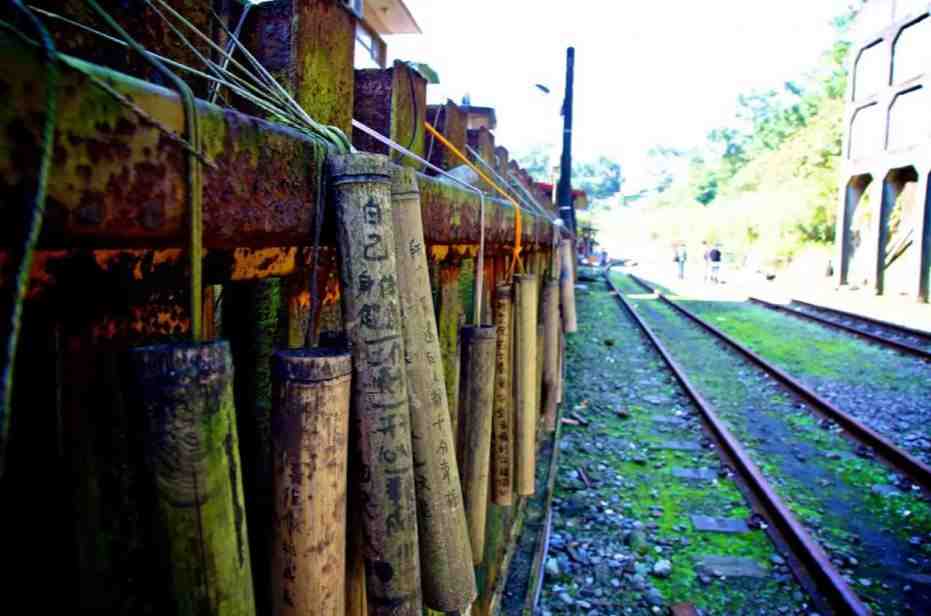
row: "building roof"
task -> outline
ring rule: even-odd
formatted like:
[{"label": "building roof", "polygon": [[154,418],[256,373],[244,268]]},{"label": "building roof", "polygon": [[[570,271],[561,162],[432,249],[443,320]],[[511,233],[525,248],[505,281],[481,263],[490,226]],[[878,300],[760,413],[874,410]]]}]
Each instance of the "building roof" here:
[{"label": "building roof", "polygon": [[422,32],[411,13],[402,0],[364,0],[364,20],[368,26],[380,35],[405,34],[418,34]]}]

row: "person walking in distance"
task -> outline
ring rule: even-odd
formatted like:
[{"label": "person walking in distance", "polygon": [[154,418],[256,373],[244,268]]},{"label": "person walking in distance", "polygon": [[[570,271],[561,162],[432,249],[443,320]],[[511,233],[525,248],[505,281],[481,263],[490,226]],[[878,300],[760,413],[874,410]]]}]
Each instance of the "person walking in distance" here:
[{"label": "person walking in distance", "polygon": [[716,284],[719,283],[719,274],[722,254],[717,244],[708,251],[708,261],[710,262],[711,270],[711,281]]},{"label": "person walking in distance", "polygon": [[709,280],[710,272],[710,265],[709,252],[707,241],[702,240],[703,262],[703,280],[706,284]]},{"label": "person walking in distance", "polygon": [[676,262],[678,270],[678,279],[684,279],[684,274],[685,264],[687,260],[687,254],[685,244],[676,244],[674,260]]}]

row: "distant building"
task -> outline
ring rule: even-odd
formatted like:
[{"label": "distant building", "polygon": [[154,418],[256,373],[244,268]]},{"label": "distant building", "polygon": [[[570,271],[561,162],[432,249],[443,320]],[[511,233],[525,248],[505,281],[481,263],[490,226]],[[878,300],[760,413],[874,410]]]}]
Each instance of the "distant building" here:
[{"label": "distant building", "polygon": [[835,274],[838,284],[867,285],[879,293],[903,293],[927,302],[930,259],[928,176],[931,171],[931,21],[928,0],[872,0],[864,6],[853,27],[854,43],[851,53],[843,151],[843,167],[836,236],[837,256]]}]

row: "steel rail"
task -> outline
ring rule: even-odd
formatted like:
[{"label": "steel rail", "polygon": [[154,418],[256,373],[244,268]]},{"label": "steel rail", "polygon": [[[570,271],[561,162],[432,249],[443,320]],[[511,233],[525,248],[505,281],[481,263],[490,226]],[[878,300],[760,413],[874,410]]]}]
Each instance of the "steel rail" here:
[{"label": "steel rail", "polygon": [[903,335],[917,337],[931,343],[931,332],[921,330],[909,327],[899,324],[831,307],[820,305],[798,299],[792,298],[791,303],[799,304],[816,310],[820,310],[867,322],[874,325],[884,327],[898,332]]},{"label": "steel rail", "polygon": [[[761,305],[769,309],[782,312],[793,316],[813,321],[851,334],[872,342],[893,348],[899,351],[927,360],[931,360],[931,352],[915,346],[894,340],[822,317],[786,306],[774,303],[755,297],[749,297],[750,301]],[[817,307],[818,310],[832,310]],[[849,318],[860,318],[852,315]]]},{"label": "steel rail", "polygon": [[634,309],[606,273],[605,279],[617,298],[658,352],[671,371],[700,411],[705,423],[722,450],[733,460],[741,477],[765,510],[767,515],[795,556],[815,582],[816,586],[825,596],[832,607],[842,614],[867,615],[872,613],[851,588],[834,566],[820,544],[814,540],[770,485],[744,448],[723,423],[714,408],[691,383],[680,366],[646,323]]},{"label": "steel rail", "polygon": [[643,288],[654,294],[663,302],[729,345],[791,389],[804,400],[818,410],[835,421],[852,437],[863,444],[874,449],[878,455],[917,484],[927,492],[931,491],[931,468],[847,412],[842,410],[793,377],[692,312],[655,290],[648,284],[633,274],[628,275]]}]

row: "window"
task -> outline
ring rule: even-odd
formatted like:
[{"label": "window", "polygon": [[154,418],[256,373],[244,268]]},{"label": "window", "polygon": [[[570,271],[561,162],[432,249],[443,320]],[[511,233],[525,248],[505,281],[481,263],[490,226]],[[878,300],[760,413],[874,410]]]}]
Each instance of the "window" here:
[{"label": "window", "polygon": [[865,158],[875,155],[883,150],[885,133],[884,116],[879,105],[874,104],[858,109],[853,118],[850,134],[849,153],[849,158],[854,159]]},{"label": "window", "polygon": [[894,44],[893,57],[893,82],[899,83],[912,79],[927,72],[931,58],[931,18],[925,17],[904,28],[899,35]]},{"label": "window", "polygon": [[857,59],[855,68],[854,83],[854,100],[862,100],[876,94],[889,83],[888,74],[888,66],[882,41],[878,41],[863,49]]},{"label": "window", "polygon": [[927,91],[923,88],[916,88],[899,94],[893,102],[890,113],[888,146],[890,150],[902,148],[927,143],[931,134],[931,116],[928,112],[928,104]]}]

